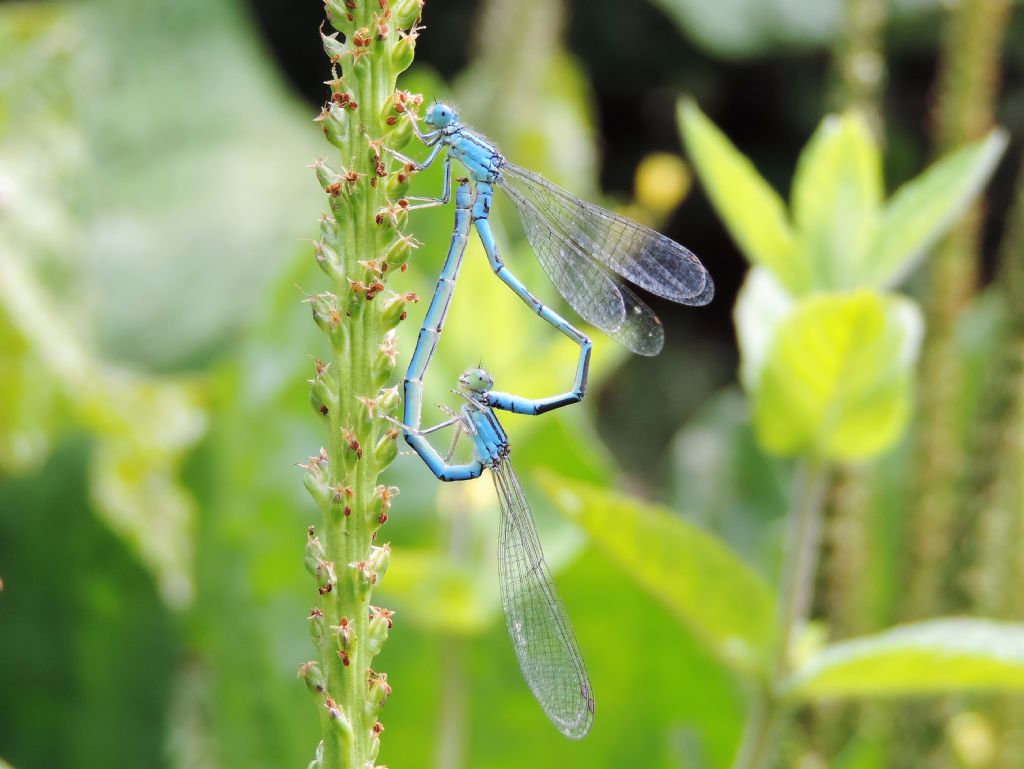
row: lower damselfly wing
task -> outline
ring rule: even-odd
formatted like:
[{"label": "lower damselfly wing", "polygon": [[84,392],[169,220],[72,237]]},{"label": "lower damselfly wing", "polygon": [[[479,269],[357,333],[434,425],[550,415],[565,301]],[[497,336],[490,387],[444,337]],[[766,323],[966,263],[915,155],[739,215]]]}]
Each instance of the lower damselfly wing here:
[{"label": "lower damselfly wing", "polygon": [[509,197],[514,203],[528,239],[539,261],[558,291],[582,318],[603,331],[628,349],[638,354],[652,356],[660,352],[664,342],[664,332],[660,321],[645,303],[620,279],[586,256],[575,243],[556,230],[544,219],[534,203],[512,188],[506,188]]},{"label": "lower damselfly wing", "polygon": [[509,461],[505,460],[491,470],[501,509],[498,558],[500,593],[507,629],[521,670],[535,697],[548,717],[565,736],[578,740],[586,735],[594,720],[594,701],[590,681],[565,610],[545,561],[528,502]]},{"label": "lower damselfly wing", "polygon": [[502,166],[498,183],[516,207],[528,239],[544,269],[561,294],[581,316],[632,351],[644,355],[656,355],[663,345],[664,333],[659,319],[627,283],[674,302],[696,306],[710,303],[714,293],[714,282],[696,256],[683,246],[653,230],[571,195],[537,174],[506,162]]}]

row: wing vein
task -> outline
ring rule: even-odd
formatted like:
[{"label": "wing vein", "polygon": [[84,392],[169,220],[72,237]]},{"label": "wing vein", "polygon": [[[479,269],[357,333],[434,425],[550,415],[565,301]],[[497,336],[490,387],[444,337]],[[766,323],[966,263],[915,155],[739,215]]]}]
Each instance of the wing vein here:
[{"label": "wing vein", "polygon": [[518,211],[526,234],[540,262],[560,293],[582,317],[637,354],[652,356],[660,352],[664,342],[664,330],[655,314],[622,279],[611,273],[580,250],[579,246],[561,230],[561,225],[548,219],[531,200],[514,188],[501,185]]},{"label": "wing vein", "polygon": [[556,222],[562,231],[584,254],[643,289],[668,300],[691,305],[707,304],[713,296],[713,282],[702,264],[690,250],[654,230],[575,197],[537,174],[505,161],[502,167],[502,177],[499,183],[505,190],[513,189],[526,199],[531,200],[548,222]]},{"label": "wing vein", "polygon": [[545,561],[528,502],[510,463],[506,460],[491,471],[501,510],[498,559],[500,592],[508,632],[522,673],[534,695],[549,718],[564,735],[578,739],[588,732],[593,721],[594,705],[590,681],[567,615]]}]

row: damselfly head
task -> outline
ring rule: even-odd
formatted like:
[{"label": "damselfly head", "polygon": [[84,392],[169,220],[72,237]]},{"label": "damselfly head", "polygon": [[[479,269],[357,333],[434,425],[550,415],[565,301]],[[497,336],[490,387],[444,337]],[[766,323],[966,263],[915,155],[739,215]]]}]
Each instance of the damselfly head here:
[{"label": "damselfly head", "polygon": [[483,369],[478,367],[469,369],[462,374],[459,379],[459,384],[461,388],[471,393],[484,393],[489,391],[493,386],[493,378]]},{"label": "damselfly head", "polygon": [[459,119],[456,111],[452,106],[442,102],[435,102],[427,111],[424,117],[424,121],[429,127],[441,129],[457,123]]}]

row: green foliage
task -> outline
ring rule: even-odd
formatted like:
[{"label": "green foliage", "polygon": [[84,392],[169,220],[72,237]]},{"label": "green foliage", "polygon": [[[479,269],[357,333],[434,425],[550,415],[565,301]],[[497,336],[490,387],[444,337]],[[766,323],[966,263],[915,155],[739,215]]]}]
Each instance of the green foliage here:
[{"label": "green foliage", "polygon": [[[153,769],[164,766],[160,754],[152,748],[169,740],[166,706],[175,685],[181,640],[176,613],[169,608],[153,577],[124,539],[114,534],[90,500],[89,456],[84,441],[64,442],[43,464],[17,478],[5,477],[0,485],[0,542],[4,543],[0,569],[4,589],[0,594],[0,689],[0,728],[3,734],[3,755],[18,769],[51,766],[86,769],[115,763]],[[128,729],[110,729],[110,723],[132,724]]]},{"label": "green foliage", "polygon": [[678,108],[682,135],[704,187],[735,241],[752,264],[767,268],[790,295],[798,296],[808,292],[890,287],[903,278],[975,198],[990,177],[1006,145],[1006,134],[996,128],[986,137],[942,157],[924,173],[902,186],[887,204],[883,204],[880,152],[864,120],[855,111],[825,118],[798,158],[792,193],[792,225],[780,199],[751,164],[691,101],[683,101]]},{"label": "green foliage", "polygon": [[[247,10],[231,0],[160,0],[142,4],[129,0],[89,0],[76,17],[71,84],[84,166],[68,188],[85,223],[76,250],[81,268],[78,290],[98,305],[89,317],[97,340],[116,355],[159,370],[197,367],[212,359],[252,321],[252,292],[267,291],[301,238],[310,237],[309,211],[318,212],[321,197],[305,166],[324,146],[306,108],[287,94],[269,56],[251,30]],[[242,277],[249,291],[237,290]]]},{"label": "green foliage", "polygon": [[791,205],[796,233],[796,248],[790,258],[807,282],[786,284],[797,296],[811,289],[832,290],[860,286],[858,266],[869,246],[882,196],[881,164],[878,150],[865,121],[853,112],[825,118],[800,155],[792,184]]},{"label": "green foliage", "polygon": [[684,100],[679,106],[679,118],[684,140],[694,165],[706,191],[737,243],[751,262],[769,268],[783,284],[796,290],[808,280],[796,266],[793,255],[795,238],[782,200],[757,172],[752,163],[735,148],[692,101]]},{"label": "green foliage", "polygon": [[919,311],[911,301],[880,293],[849,293],[864,289],[883,290],[902,277],[977,195],[1005,147],[1006,137],[999,131],[944,158],[899,190],[888,205],[883,205],[880,152],[864,120],[855,111],[824,119],[798,160],[792,191],[792,225],[780,200],[753,166],[689,100],[679,106],[680,127],[698,174],[734,239],[754,266],[740,293],[735,313],[742,358],[741,380],[752,395],[759,439],[770,452],[841,460],[868,458],[887,450],[901,434],[909,415],[910,382],[921,338]]},{"label": "green foliage", "polygon": [[883,210],[870,248],[862,260],[864,280],[883,286],[893,286],[902,281],[933,246],[952,221],[958,219],[977,196],[994,171],[1006,148],[1009,136],[1000,129],[994,129],[984,137],[944,156],[918,177],[909,181],[897,190]]},{"label": "green foliage", "polygon": [[[874,458],[896,443],[905,423],[913,391],[913,365],[921,333],[920,311],[908,300],[886,293],[905,278],[977,198],[1006,147],[1006,135],[999,128],[945,156],[883,203],[880,154],[866,126],[854,112],[826,119],[799,158],[792,191],[792,226],[779,200],[737,150],[689,103],[680,109],[683,134],[710,198],[753,265],[735,310],[742,355],[741,378],[751,396],[758,438],[767,451],[824,462]],[[951,620],[907,627],[829,647],[780,683],[795,699],[780,705],[769,692],[767,709],[786,710],[801,700],[992,690],[1020,691],[1020,626]],[[906,441],[901,452],[877,469],[849,471],[835,485],[831,502],[836,509],[829,534],[829,569],[822,574],[827,599],[839,598],[837,625],[846,629],[890,622],[900,599],[893,587],[919,564],[907,562],[904,518],[913,489],[906,479],[915,464]],[[948,345],[939,334],[940,378],[928,396],[939,398],[955,424],[957,439],[993,447],[992,426],[971,423],[1000,404],[979,407],[979,381],[994,370],[985,353],[997,349],[999,333],[978,335],[976,305]],[[808,610],[796,603],[812,591],[818,547],[814,504],[806,518],[797,494],[788,561],[796,564],[782,596],[795,595],[791,633],[799,642],[781,647],[776,681],[812,634],[802,632]],[[993,74],[983,66],[997,56],[985,33],[1006,6],[967,6],[955,19],[954,55],[946,67],[948,82],[971,83],[962,73],[974,60],[990,81]],[[1019,511],[977,509],[986,502],[970,497],[956,521],[951,510],[933,536],[952,539],[969,551],[968,530],[985,540],[1019,536]],[[956,553],[956,563],[932,565],[950,593],[988,591],[1008,573],[988,561],[983,553]],[[852,741],[836,766],[886,766],[885,740],[867,734]],[[937,279],[938,302],[951,282],[972,271],[971,226],[960,231],[955,271]],[[985,125],[987,107],[968,108],[974,94],[962,93],[954,120],[969,136]],[[992,466],[1008,461],[1016,473],[1017,459],[978,457],[966,473],[969,482],[991,494]],[[756,711],[750,727],[754,748],[740,754],[740,767],[768,764]],[[848,8],[853,25],[881,5],[855,2]],[[977,564],[967,580],[958,576],[964,562]],[[968,759],[957,749],[964,764],[980,765],[992,759]],[[1019,339],[1009,354],[1019,369]],[[841,612],[852,609],[871,615],[846,618]],[[966,363],[965,382],[951,375]],[[965,297],[970,288],[956,285],[953,292]],[[959,740],[950,722],[950,741]]]},{"label": "green foliage", "polygon": [[[906,276],[979,194],[1006,146],[1006,136],[999,130],[938,160],[929,170],[900,188],[888,203],[883,202],[881,154],[864,119],[854,111],[825,118],[802,152],[793,179],[790,218],[781,201],[750,163],[690,101],[678,108],[682,135],[707,193],[733,237],[753,266],[738,297],[735,318],[742,359],[740,377],[749,395],[754,430],[762,449],[775,455],[801,458],[801,482],[790,499],[789,529],[780,595],[779,632],[767,687],[754,694],[751,719],[736,765],[744,769],[768,766],[775,746],[773,723],[801,701],[849,696],[872,697],[986,689],[1018,690],[1022,685],[1022,627],[954,619],[900,628],[871,637],[836,644],[802,663],[814,634],[806,631],[816,576],[824,492],[823,471],[832,463],[875,458],[897,444],[909,419],[914,387],[914,368],[923,332],[922,315],[915,302],[887,291]],[[881,613],[891,588],[874,578],[863,583],[863,605]],[[876,761],[880,742],[868,740],[846,757],[854,765]],[[888,540],[894,527],[879,511],[870,517],[886,526],[881,539]],[[863,581],[863,575],[840,574],[841,579]],[[880,485],[892,486],[892,478],[880,476]],[[883,575],[891,582],[897,566]],[[877,563],[890,566],[887,553]]]},{"label": "green foliage", "polygon": [[727,663],[740,669],[757,670],[762,664],[773,634],[773,599],[769,587],[733,553],[713,536],[664,509],[606,489],[546,474],[542,477],[545,490],[562,512],[585,529],[593,542],[631,578],[668,606],[684,625],[691,628]]},{"label": "green foliage", "polygon": [[[301,567],[305,529],[316,518],[293,464],[322,444],[329,417],[310,415],[307,379],[324,342],[295,291],[324,281],[306,245],[319,192],[303,162],[324,148],[303,106],[285,96],[240,9],[231,2],[92,0],[79,5],[9,4],[0,11],[0,619],[0,753],[18,769],[114,766],[260,768],[307,765],[319,732],[295,668],[310,656],[308,613],[316,598]],[[913,303],[891,293],[984,185],[1006,142],[998,131],[950,154],[882,202],[878,150],[853,114],[826,119],[797,164],[791,207],[694,105],[681,106],[683,132],[706,191],[752,264],[736,309],[744,386],[715,395],[676,436],[668,464],[671,489],[643,486],[640,495],[668,494],[677,513],[611,489],[642,485],[621,471],[594,431],[595,415],[676,433],[664,403],[703,398],[714,348],[681,343],[658,361],[629,364],[643,401],[606,384],[624,355],[598,334],[587,404],[539,419],[509,416],[505,421],[545,548],[596,687],[598,719],[588,740],[571,744],[550,728],[521,680],[500,617],[493,552],[498,514],[489,482],[439,485],[414,457],[398,459],[382,481],[401,485],[386,532],[395,545],[391,566],[373,600],[395,608],[395,632],[380,659],[395,689],[378,764],[515,767],[536,756],[555,766],[729,767],[742,733],[746,696],[761,689],[777,634],[771,606],[793,465],[766,452],[840,460],[875,457],[896,439],[913,395],[909,378],[921,326]],[[597,188],[591,85],[560,41],[557,3],[494,3],[480,34],[502,31],[506,45],[485,47],[453,88],[421,70],[402,86],[438,97],[455,91],[467,118],[495,137],[508,156],[588,196]],[[1022,688],[1020,627],[951,619],[827,646],[786,672],[784,710],[821,700]],[[467,362],[483,359],[502,389],[540,397],[572,378],[573,350],[495,280],[474,238],[424,400],[450,402],[448,390]],[[906,440],[876,470],[865,523],[873,559],[854,579],[868,594],[863,623],[891,622],[906,564],[903,526],[911,448]],[[961,325],[955,352],[971,369],[955,419],[966,435],[1007,323],[991,302]],[[390,280],[396,291],[429,296],[451,231],[450,211],[425,211],[410,217],[421,246]],[[560,306],[509,208],[499,197],[493,220],[506,260],[542,300]],[[727,19],[739,35],[765,38],[774,10],[752,19],[727,3],[700,11],[700,20]],[[881,766],[879,742],[858,736],[832,764],[847,769]],[[609,429],[616,449],[636,466],[666,454],[658,440],[630,441]],[[426,302],[408,305],[396,369],[407,361]],[[410,194],[437,193],[440,167],[417,177]],[[831,546],[846,555],[859,545],[838,537]],[[815,633],[798,633],[798,653]]]},{"label": "green foliage", "polygon": [[864,291],[836,296],[824,294],[802,298],[778,327],[754,393],[754,421],[761,443],[772,453],[845,460],[874,456],[900,436],[909,414],[913,362],[920,337],[921,320],[915,305],[908,300]]},{"label": "green foliage", "polygon": [[76,320],[81,310],[63,294],[52,274],[67,269],[84,229],[65,202],[64,187],[79,182],[81,134],[69,113],[40,101],[35,91],[45,84],[66,95],[69,84],[56,76],[63,66],[70,66],[74,28],[69,17],[51,9],[23,7],[0,19],[0,38],[5,52],[20,51],[11,67],[22,78],[0,92],[6,122],[0,127],[0,161],[12,203],[0,221],[0,352],[4,373],[0,396],[0,471],[26,471],[44,459],[59,428],[85,430],[97,441],[91,460],[91,493],[97,512],[153,572],[168,604],[178,609],[188,606],[193,597],[191,529],[195,513],[194,501],[179,479],[180,464],[205,430],[201,385],[187,377],[156,378],[104,360],[86,340]]},{"label": "green foliage", "polygon": [[842,697],[889,697],[975,691],[1024,692],[1024,625],[964,618],[938,620],[897,627],[875,635],[837,643],[826,648],[797,668],[784,686],[786,696],[800,700],[828,699]]},{"label": "green foliage", "polygon": [[[552,729],[528,691],[509,647],[507,634],[498,613],[487,631],[466,641],[435,630],[425,632],[410,624],[404,604],[398,606],[396,632],[387,645],[388,668],[396,682],[396,695],[388,706],[388,737],[384,759],[392,767],[417,765],[437,751],[440,728],[449,715],[450,692],[442,696],[444,678],[451,674],[451,652],[461,653],[464,667],[461,680],[469,712],[456,725],[464,742],[463,765],[511,769],[522,766],[524,755],[538,756],[545,765],[573,767],[641,765],[669,769],[691,761],[691,753],[681,753],[676,741],[681,731],[694,731],[709,767],[727,769],[742,726],[743,700],[733,677],[706,649],[704,644],[680,627],[671,611],[609,565],[604,555],[589,549],[556,574],[557,587],[566,604],[595,689],[598,715],[593,729],[584,741],[570,742]],[[634,653],[625,646],[629,642],[641,644],[644,653]],[[545,495],[538,493],[530,497],[535,506]],[[548,551],[547,531],[541,531]],[[485,478],[479,485],[490,486]]]}]

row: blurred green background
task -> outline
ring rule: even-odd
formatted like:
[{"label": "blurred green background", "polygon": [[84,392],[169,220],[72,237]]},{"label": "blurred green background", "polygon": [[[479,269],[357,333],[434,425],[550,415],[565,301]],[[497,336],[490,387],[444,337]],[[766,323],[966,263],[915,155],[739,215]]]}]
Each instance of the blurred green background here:
[{"label": "blurred green background", "polygon": [[[708,642],[716,604],[739,616],[765,604],[780,567],[795,456],[750,421],[764,394],[741,378],[733,310],[751,258],[740,210],[756,198],[715,199],[711,171],[683,150],[676,102],[689,95],[784,197],[804,146],[828,112],[859,106],[884,155],[884,189],[893,191],[939,157],[1001,124],[1011,140],[998,167],[995,156],[944,222],[963,221],[925,264],[898,284],[921,305],[926,333],[921,362],[900,386],[902,415],[872,450],[832,454],[808,655],[824,644],[912,620],[960,614],[1024,622],[1024,497],[1023,490],[1024,204],[1015,189],[1024,114],[1024,16],[1009,3],[863,0],[435,1],[427,5],[415,64],[399,86],[457,102],[465,119],[495,139],[508,157],[577,192],[660,228],[699,254],[719,286],[714,304],[701,310],[652,303],[667,325],[667,347],[657,359],[634,359],[597,334],[592,386],[585,405],[537,420],[505,420],[548,555],[595,683],[598,720],[585,742],[568,743],[546,721],[520,678],[500,617],[494,559],[496,512],[489,482],[441,486],[411,456],[398,459],[385,480],[402,488],[385,531],[396,553],[375,601],[397,609],[391,640],[377,662],[393,685],[380,760],[393,767],[631,766],[730,767],[748,715],[743,655]],[[317,34],[323,8],[312,0],[83,0],[77,3],[0,2],[0,761],[19,769],[305,767],[318,738],[317,717],[295,669],[312,654],[305,619],[315,594],[301,564],[306,527],[318,517],[295,466],[325,441],[305,383],[324,344],[300,299],[322,281],[310,255],[324,196],[306,165],[331,150],[312,122],[330,73]],[[1021,699],[968,693],[907,699],[855,705],[815,701],[799,709],[783,743],[779,765],[812,767],[1022,767]],[[428,387],[428,403],[444,400],[459,371],[480,359],[506,391],[538,395],[571,376],[574,354],[492,277],[474,241]],[[700,590],[682,600],[668,588],[675,576],[642,542],[678,519],[713,533],[747,563],[695,578]],[[451,231],[449,210],[418,212],[409,228],[424,245],[391,288],[429,295]],[[571,482],[610,529],[631,504],[656,523],[627,555],[567,518],[558,488]],[[497,229],[517,272],[547,301],[558,301],[501,199]],[[400,330],[400,351],[409,355],[423,303]],[[437,168],[416,183],[431,191],[441,183]],[[966,209],[995,166],[982,203]]]}]

